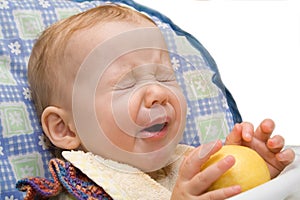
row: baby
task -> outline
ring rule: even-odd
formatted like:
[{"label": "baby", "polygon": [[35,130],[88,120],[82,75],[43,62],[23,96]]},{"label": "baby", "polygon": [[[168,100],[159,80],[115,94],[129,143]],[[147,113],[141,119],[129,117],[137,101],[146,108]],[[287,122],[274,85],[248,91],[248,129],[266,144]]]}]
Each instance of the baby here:
[{"label": "baby", "polygon": [[[51,26],[40,36],[33,49],[28,68],[28,77],[36,107],[44,132],[54,146],[64,150],[62,156],[98,185],[102,187],[109,196],[116,199],[215,199],[225,199],[240,193],[241,189],[239,185],[208,192],[207,188],[235,163],[234,157],[230,156],[200,172],[200,166],[222,147],[221,141],[204,144],[196,148],[178,144],[184,131],[187,106],[185,99],[173,72],[165,42],[158,28],[150,18],[129,8],[115,5],[104,5],[70,17]],[[276,177],[294,158],[294,152],[290,149],[283,150],[285,140],[279,135],[271,137],[275,126],[273,120],[265,119],[255,131],[251,123],[244,122],[236,125],[226,139],[225,144],[245,145],[255,150],[266,160],[272,178]]]}]

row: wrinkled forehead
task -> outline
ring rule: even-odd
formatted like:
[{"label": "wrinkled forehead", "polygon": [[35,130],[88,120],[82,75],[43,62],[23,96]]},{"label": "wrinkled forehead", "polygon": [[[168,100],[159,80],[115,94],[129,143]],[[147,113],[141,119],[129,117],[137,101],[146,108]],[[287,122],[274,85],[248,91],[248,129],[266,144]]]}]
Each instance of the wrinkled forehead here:
[{"label": "wrinkled forehead", "polygon": [[[114,54],[115,51],[121,50],[123,54],[127,53],[136,49],[128,50],[128,46],[137,42],[136,39],[142,35],[139,35],[140,32],[135,32],[132,30],[140,30],[145,29],[145,33],[149,28],[156,29],[158,33],[160,31],[155,25],[148,21],[144,20],[140,22],[115,21],[109,22],[102,22],[90,28],[82,30],[75,32],[68,42],[65,51],[65,61],[79,67],[90,54],[93,50],[101,48],[101,44],[107,41],[112,41],[107,45],[105,47],[105,51],[103,51],[101,55],[98,55],[98,58],[105,57],[112,57],[108,54]],[[161,33],[152,35],[150,34],[144,34],[143,38],[139,38],[139,40],[146,40],[166,49],[163,37]],[[140,46],[135,45],[133,48],[139,49],[144,48],[141,43]],[[125,34],[127,37],[118,37]],[[124,52],[124,47],[127,48],[127,52]],[[122,55],[118,55],[119,58]]]},{"label": "wrinkled forehead", "polygon": [[104,73],[110,71],[109,75],[118,78],[130,71],[134,67],[147,64],[152,64],[156,63],[169,67],[170,65],[168,51],[162,34],[158,28],[149,22],[142,24],[135,24],[122,22],[116,23],[107,23],[89,30],[83,31],[76,35],[72,41],[69,50],[69,59],[68,66],[71,62],[72,69],[75,65],[77,70],[73,71],[73,79],[80,78],[95,82],[100,80]]},{"label": "wrinkled forehead", "polygon": [[[160,61],[162,55],[164,55],[167,50],[164,41],[163,37],[159,29],[155,27],[133,27],[127,26],[120,29],[120,27],[114,29],[114,37],[110,37],[97,45],[94,49],[92,49],[84,59],[77,73],[74,86],[79,88],[87,86],[86,84],[89,84],[89,87],[93,86],[92,88],[96,89],[99,80],[107,69],[114,61],[128,59],[125,63],[129,66],[129,70],[132,66],[129,65],[143,65],[148,63],[156,62]],[[165,62],[169,67],[169,58]],[[137,55],[130,52],[139,52]],[[133,57],[134,62],[130,61]],[[127,30],[125,31],[119,31],[121,30]]]}]

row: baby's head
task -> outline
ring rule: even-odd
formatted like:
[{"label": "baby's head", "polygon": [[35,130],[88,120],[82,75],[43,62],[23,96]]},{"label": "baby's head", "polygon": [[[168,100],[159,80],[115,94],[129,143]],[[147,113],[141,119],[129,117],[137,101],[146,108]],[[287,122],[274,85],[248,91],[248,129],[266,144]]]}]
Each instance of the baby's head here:
[{"label": "baby's head", "polygon": [[61,21],[47,29],[39,39],[34,47],[29,61],[28,76],[38,114],[40,117],[44,132],[54,145],[63,149],[82,149],[118,161],[130,164],[146,171],[151,171],[166,165],[170,160],[170,156],[181,138],[185,123],[186,103],[177,82],[171,66],[168,52],[161,34],[153,21],[144,15],[129,8],[113,5],[105,5],[84,12]]}]

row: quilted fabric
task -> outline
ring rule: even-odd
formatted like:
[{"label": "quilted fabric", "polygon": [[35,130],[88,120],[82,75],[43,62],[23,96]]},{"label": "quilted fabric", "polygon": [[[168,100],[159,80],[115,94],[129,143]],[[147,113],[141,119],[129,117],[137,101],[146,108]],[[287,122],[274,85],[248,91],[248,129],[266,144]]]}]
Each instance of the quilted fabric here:
[{"label": "quilted fabric", "polygon": [[[58,20],[104,3],[100,1],[91,1],[79,2],[63,0],[0,0],[0,129],[0,199],[11,200],[22,199],[24,195],[15,189],[15,184],[19,179],[29,176],[39,176],[49,178],[48,163],[52,157],[50,153],[36,115],[31,96],[31,92],[27,82],[27,64],[34,42],[40,33],[47,27]],[[172,65],[176,71],[178,81],[183,90],[188,102],[187,124],[182,143],[196,146],[203,142],[225,137],[235,122],[242,121],[233,98],[222,82],[215,63],[209,54],[195,38],[178,27],[162,14],[129,0],[120,0],[115,3],[126,4],[142,12],[146,13],[155,21],[165,37],[170,53]]]}]

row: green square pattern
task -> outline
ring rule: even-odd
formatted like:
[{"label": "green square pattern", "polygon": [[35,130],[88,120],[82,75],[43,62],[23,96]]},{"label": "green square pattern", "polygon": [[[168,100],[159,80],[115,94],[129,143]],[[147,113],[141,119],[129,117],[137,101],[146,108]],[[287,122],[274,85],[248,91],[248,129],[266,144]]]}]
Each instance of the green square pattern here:
[{"label": "green square pattern", "polygon": [[10,61],[9,57],[5,56],[0,56],[0,84],[11,85],[16,85],[16,82],[12,75],[10,71]]},{"label": "green square pattern", "polygon": [[62,19],[64,19],[68,17],[78,13],[80,12],[79,10],[77,11],[74,9],[66,10],[68,9],[55,9],[55,11],[59,20]]},{"label": "green square pattern", "polygon": [[227,123],[223,114],[217,114],[207,117],[200,117],[196,119],[197,128],[199,132],[200,136],[200,140],[204,143],[214,141],[218,138],[219,139],[224,140],[228,134],[228,128]]},{"label": "green square pattern", "polygon": [[40,177],[44,176],[44,171],[42,162],[40,154],[36,153],[32,153],[32,154],[21,155],[17,156],[9,157],[9,161],[13,169],[16,179],[20,179],[26,177],[34,177],[38,176]]},{"label": "green square pattern", "polygon": [[[174,36],[176,39],[175,41],[177,49],[177,53],[181,55],[195,55],[199,54],[197,49],[195,49],[191,44],[190,46],[187,40],[184,36],[177,36],[175,33]],[[199,57],[201,57],[200,55]]]},{"label": "green square pattern", "polygon": [[185,81],[187,81],[186,85],[187,85],[188,98],[191,100],[196,100],[200,99],[216,97],[218,94],[218,88],[211,82],[213,74],[211,71],[207,70],[199,70],[197,71],[189,71],[184,73],[184,77]]},{"label": "green square pattern", "polygon": [[16,135],[25,134],[29,134],[33,133],[33,129],[30,122],[28,112],[26,111],[26,107],[24,103],[22,102],[18,102],[16,103],[4,103],[0,104],[0,108],[1,118],[3,129],[3,137],[10,137]]},{"label": "green square pattern", "polygon": [[43,31],[45,27],[41,21],[42,17],[41,16],[41,12],[39,11],[30,11],[30,12],[27,10],[14,10],[13,13],[15,20],[16,23],[18,27],[20,38],[27,39],[36,39],[39,34]]}]

